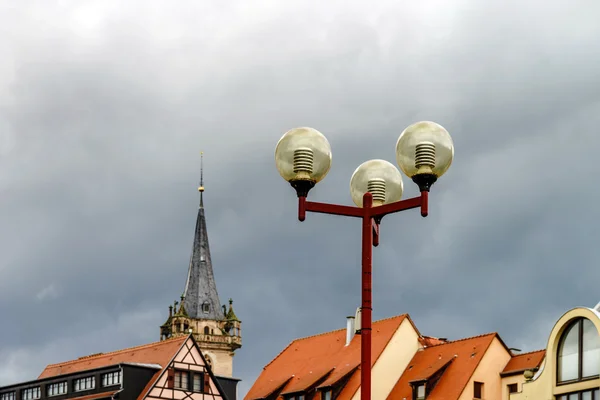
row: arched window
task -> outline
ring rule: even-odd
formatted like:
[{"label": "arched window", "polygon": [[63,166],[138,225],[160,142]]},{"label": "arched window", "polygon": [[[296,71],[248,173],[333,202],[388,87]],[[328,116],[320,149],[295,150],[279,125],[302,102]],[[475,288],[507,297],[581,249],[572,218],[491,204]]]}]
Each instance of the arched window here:
[{"label": "arched window", "polygon": [[583,318],[579,318],[571,323],[565,330],[560,340],[558,349],[557,360],[557,379],[558,383],[568,383],[596,377],[600,374],[600,337],[596,328],[590,320]]},{"label": "arched window", "polygon": [[210,330],[208,326],[205,326],[204,329],[204,334],[206,335],[210,334]]}]

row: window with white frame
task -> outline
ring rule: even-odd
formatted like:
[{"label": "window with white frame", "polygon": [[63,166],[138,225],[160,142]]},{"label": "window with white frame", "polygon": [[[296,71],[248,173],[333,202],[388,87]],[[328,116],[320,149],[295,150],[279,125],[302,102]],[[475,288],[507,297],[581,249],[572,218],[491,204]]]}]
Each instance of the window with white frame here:
[{"label": "window with white frame", "polygon": [[15,390],[10,392],[8,392],[0,394],[0,400],[15,400],[16,396]]},{"label": "window with white frame", "polygon": [[39,399],[41,396],[41,391],[39,385],[38,387],[28,388],[23,390],[21,394],[21,399],[24,400],[32,400]]},{"label": "window with white frame", "polygon": [[47,385],[46,389],[47,395],[48,397],[60,395],[68,393],[67,392],[67,381],[62,381],[64,382],[60,382]]},{"label": "window with white frame", "polygon": [[91,376],[92,377],[87,377],[76,379],[74,382],[74,389],[75,391],[79,391],[90,390],[95,388],[95,377]]},{"label": "window with white frame", "polygon": [[109,372],[102,375],[102,386],[107,387],[105,386],[110,386],[117,385],[121,383],[122,375],[122,371],[112,371],[114,372]]}]

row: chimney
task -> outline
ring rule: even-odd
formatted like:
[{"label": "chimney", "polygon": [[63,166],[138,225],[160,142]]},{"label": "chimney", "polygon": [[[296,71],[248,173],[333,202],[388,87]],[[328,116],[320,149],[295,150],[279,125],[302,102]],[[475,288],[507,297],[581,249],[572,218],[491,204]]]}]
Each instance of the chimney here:
[{"label": "chimney", "polygon": [[346,343],[347,347],[350,343],[355,333],[355,317],[353,316],[348,316],[347,319]]}]

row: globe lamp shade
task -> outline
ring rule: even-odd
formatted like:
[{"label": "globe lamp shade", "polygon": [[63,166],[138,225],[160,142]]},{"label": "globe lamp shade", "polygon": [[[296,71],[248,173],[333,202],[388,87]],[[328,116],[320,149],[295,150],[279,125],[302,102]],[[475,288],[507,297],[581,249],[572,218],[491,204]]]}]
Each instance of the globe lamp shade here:
[{"label": "globe lamp shade", "polygon": [[452,139],[448,132],[440,125],[436,123],[427,121],[422,121],[411,125],[404,130],[400,135],[396,147],[396,159],[399,167],[406,175],[416,181],[415,177],[420,175],[427,176],[431,176],[434,181],[445,173],[452,163],[454,155],[454,148]]},{"label": "globe lamp shade", "polygon": [[370,192],[373,196],[373,206],[378,206],[398,201],[400,200],[403,192],[403,184],[402,177],[398,169],[392,164],[387,161],[375,159],[367,161],[360,165],[353,174],[350,181],[350,191],[353,202],[359,207],[363,207],[363,197],[366,192]]},{"label": "globe lamp shade", "polygon": [[275,155],[276,166],[281,176],[287,181],[293,183],[299,181],[307,181],[313,184],[322,180],[330,170],[332,157],[330,144],[323,134],[312,128],[302,127],[290,130],[283,135],[276,146]]}]

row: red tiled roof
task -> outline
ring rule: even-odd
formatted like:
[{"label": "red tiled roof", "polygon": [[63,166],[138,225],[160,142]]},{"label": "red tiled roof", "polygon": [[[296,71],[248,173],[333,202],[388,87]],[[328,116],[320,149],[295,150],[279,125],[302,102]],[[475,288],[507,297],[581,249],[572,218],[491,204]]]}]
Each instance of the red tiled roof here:
[{"label": "red tiled roof", "polygon": [[135,347],[120,350],[108,353],[103,353],[81,358],[74,360],[61,363],[48,365],[37,379],[39,379],[77,372],[128,362],[136,363],[157,364],[164,368],[171,360],[187,339],[187,336],[175,338]]},{"label": "red tiled roof", "polygon": [[445,339],[443,339],[426,336],[420,336],[419,341],[424,347],[428,347],[436,345],[443,344],[449,342]]},{"label": "red tiled roof", "polygon": [[339,367],[341,368],[335,368],[325,381],[324,380],[318,387],[326,387],[331,386],[350,373],[354,372],[360,366],[358,365],[349,364]]},{"label": "red tiled roof", "polygon": [[508,375],[517,374],[524,371],[528,369],[533,369],[539,367],[544,358],[545,354],[545,350],[539,350],[537,351],[520,354],[513,356],[509,361],[500,375]]},{"label": "red tiled roof", "polygon": [[[333,370],[326,380],[329,384],[333,384],[360,365],[360,335],[355,335],[349,345],[345,347],[346,333],[346,328],[295,340],[288,346],[266,366],[247,394],[245,400],[261,399],[277,390],[281,385],[285,384],[283,391],[287,392],[291,387],[295,390],[302,390],[315,383],[306,378],[312,373],[321,372],[328,369]],[[394,317],[374,322],[372,328],[372,365],[374,364],[402,322],[407,316],[401,315]],[[344,391],[338,396],[338,400],[343,400],[354,394],[361,383],[353,377],[346,383]]]},{"label": "red tiled roof", "polygon": [[497,336],[496,332],[488,334],[459,340],[429,347],[417,352],[388,396],[388,400],[412,399],[412,389],[410,382],[426,379],[444,367],[448,365],[433,390],[428,396],[428,400],[441,400],[458,399],[493,340]]},{"label": "red tiled roof", "polygon": [[109,391],[111,392],[106,392],[93,394],[82,396],[71,399],[69,400],[92,400],[106,398],[112,397],[118,391]]},{"label": "red tiled roof", "polygon": [[326,368],[316,368],[308,373],[301,376],[297,379],[293,379],[285,388],[281,395],[289,394],[304,390],[307,388],[313,387],[315,384],[317,382],[331,373],[335,368],[328,367]]}]

